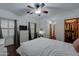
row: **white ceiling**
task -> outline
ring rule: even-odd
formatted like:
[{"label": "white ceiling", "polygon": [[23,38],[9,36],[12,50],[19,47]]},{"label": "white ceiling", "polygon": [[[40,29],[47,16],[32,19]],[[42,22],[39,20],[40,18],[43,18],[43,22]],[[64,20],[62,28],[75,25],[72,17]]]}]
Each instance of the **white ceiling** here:
[{"label": "white ceiling", "polygon": [[[53,14],[51,13],[56,14],[63,12],[65,12],[77,9],[79,8],[79,4],[77,3],[46,3],[45,6],[46,4],[45,8],[47,8],[49,12],[49,14]],[[26,11],[30,10],[32,10],[26,7],[28,4],[33,6],[33,4],[29,3],[0,3],[0,9],[6,10],[11,12],[17,15],[25,15],[26,13]]]}]

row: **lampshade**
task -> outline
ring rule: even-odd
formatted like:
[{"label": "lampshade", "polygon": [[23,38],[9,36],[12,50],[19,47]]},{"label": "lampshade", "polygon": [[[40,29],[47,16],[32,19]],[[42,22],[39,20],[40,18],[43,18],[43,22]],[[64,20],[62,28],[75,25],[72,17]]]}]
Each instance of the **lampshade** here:
[{"label": "lampshade", "polygon": [[40,30],[39,33],[39,34],[43,35],[44,33],[45,32]]}]

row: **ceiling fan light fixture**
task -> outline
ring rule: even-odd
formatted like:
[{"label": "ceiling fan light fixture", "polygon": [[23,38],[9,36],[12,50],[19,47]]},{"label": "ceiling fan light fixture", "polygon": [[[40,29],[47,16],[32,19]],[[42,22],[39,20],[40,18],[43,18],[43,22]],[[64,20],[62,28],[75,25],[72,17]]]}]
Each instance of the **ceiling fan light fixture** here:
[{"label": "ceiling fan light fixture", "polygon": [[[32,9],[32,11],[28,12],[27,13],[33,14],[33,13],[39,15],[39,16],[44,13],[44,14],[48,14],[48,10],[47,9],[45,10],[45,8],[43,9],[44,6],[45,6],[45,3],[34,3],[34,7],[29,5],[27,7]],[[31,13],[32,12],[32,13]]]},{"label": "ceiling fan light fixture", "polygon": [[41,9],[36,9],[35,12],[35,14],[40,14],[41,13]]}]

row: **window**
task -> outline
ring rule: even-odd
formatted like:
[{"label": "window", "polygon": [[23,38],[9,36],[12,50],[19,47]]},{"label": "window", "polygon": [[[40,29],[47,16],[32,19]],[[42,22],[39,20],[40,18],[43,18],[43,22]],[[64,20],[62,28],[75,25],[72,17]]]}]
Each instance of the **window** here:
[{"label": "window", "polygon": [[1,24],[2,34],[4,38],[9,37],[13,37],[14,35],[14,21],[12,20],[6,20],[2,19],[1,22]]}]

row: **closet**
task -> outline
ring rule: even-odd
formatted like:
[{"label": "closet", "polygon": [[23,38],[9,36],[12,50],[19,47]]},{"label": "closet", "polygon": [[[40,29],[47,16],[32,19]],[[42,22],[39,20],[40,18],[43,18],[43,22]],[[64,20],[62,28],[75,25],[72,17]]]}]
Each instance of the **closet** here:
[{"label": "closet", "polygon": [[72,43],[78,38],[79,38],[79,18],[73,18],[71,19],[65,19],[64,22],[64,38],[65,40],[63,41],[67,42]]}]

